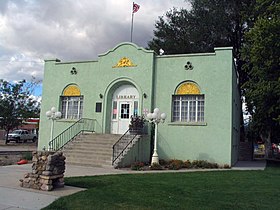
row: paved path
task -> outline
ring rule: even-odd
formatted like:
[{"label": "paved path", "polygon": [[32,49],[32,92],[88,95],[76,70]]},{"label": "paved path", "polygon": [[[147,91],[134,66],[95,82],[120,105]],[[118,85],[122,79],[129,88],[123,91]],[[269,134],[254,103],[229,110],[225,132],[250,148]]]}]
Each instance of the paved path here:
[{"label": "paved path", "polygon": [[[21,188],[19,185],[19,179],[23,178],[24,174],[31,172],[31,164],[24,165],[18,165],[4,166],[0,167],[0,210],[38,210],[49,205],[51,203],[60,197],[72,194],[86,189],[67,186],[63,188],[56,189],[52,191],[42,191],[25,188]],[[141,171],[121,170],[110,168],[84,167],[82,166],[66,165],[65,177],[98,175],[115,174],[145,173],[168,173],[172,172],[176,173],[181,172],[186,172],[186,170],[172,171]],[[245,162],[238,162],[238,164],[230,170],[264,170],[265,166],[265,161],[252,161],[248,162],[244,161]],[[205,169],[198,170],[187,170],[188,172],[199,171],[208,171]]]},{"label": "paved path", "polygon": [[26,173],[32,172],[31,164],[27,164],[25,165],[18,165],[4,166],[0,167],[0,210],[11,210],[15,209],[20,210],[38,210],[48,205],[60,197],[72,194],[80,191],[85,189],[66,186],[63,188],[56,189],[52,191],[42,191],[25,188],[20,187],[19,184],[20,184],[19,179],[22,179]]},{"label": "paved path", "polygon": [[241,161],[237,162],[235,166],[231,169],[236,170],[264,170],[266,166],[266,161],[264,160],[259,160],[255,161]]}]

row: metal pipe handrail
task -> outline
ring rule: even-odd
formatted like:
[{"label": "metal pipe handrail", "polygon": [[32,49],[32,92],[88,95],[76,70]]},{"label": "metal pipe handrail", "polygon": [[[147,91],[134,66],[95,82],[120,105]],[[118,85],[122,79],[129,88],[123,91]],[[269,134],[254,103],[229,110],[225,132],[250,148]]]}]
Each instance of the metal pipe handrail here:
[{"label": "metal pipe handrail", "polygon": [[74,138],[82,132],[86,131],[93,132],[94,132],[94,124],[96,120],[94,119],[85,118],[81,118],[81,119],[77,121],[72,125],[65,130],[57,136],[51,141],[49,143],[49,149],[55,151],[56,151],[62,148]]},{"label": "metal pipe handrail", "polygon": [[[113,146],[113,154],[112,165],[114,165],[115,161],[122,155],[123,155],[124,152],[128,146],[132,143],[136,136],[143,133],[143,132],[142,128],[141,130],[137,130],[135,134],[127,134],[131,132],[131,131],[129,128],[120,138]],[[121,140],[122,140],[127,136],[131,136],[130,140],[128,142],[125,146],[121,147],[120,148],[121,152],[119,152],[116,156],[115,153],[117,153],[116,148],[116,147],[122,143]]]}]

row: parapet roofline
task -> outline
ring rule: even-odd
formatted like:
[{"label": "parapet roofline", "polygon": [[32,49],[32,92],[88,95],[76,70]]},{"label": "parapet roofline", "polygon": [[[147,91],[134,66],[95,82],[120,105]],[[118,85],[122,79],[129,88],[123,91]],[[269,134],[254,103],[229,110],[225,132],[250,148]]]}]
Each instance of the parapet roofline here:
[{"label": "parapet roofline", "polygon": [[214,52],[197,53],[193,53],[179,54],[175,54],[159,55],[155,56],[158,58],[162,58],[179,57],[187,57],[204,56],[214,56],[216,55],[216,51],[225,51],[229,50],[232,51],[233,49],[233,47],[216,47],[215,49],[214,47]]},{"label": "parapet roofline", "polygon": [[83,63],[87,63],[98,62],[97,60],[93,60],[79,61],[69,61],[61,62],[61,60],[59,59],[46,59],[43,61],[48,62],[55,62],[57,64],[72,64]]},{"label": "parapet roofline", "polygon": [[[215,52],[197,53],[176,54],[158,55],[155,51],[151,50],[147,50],[141,47],[139,47],[135,44],[130,42],[125,42],[121,43],[112,49],[104,53],[98,55],[98,57],[106,56],[108,54],[114,51],[118,48],[124,45],[130,45],[134,47],[138,50],[141,50],[145,52],[152,53],[156,54],[156,57],[159,58],[178,57],[185,57],[204,56],[212,56],[216,55],[216,51],[224,51],[228,50],[232,51],[233,49],[233,47],[215,47],[214,50]],[[43,61],[48,62],[55,62],[58,64],[69,64],[80,63],[99,62],[96,60],[76,61],[71,61],[61,62],[61,60],[57,58],[52,58],[54,59],[46,59]]]},{"label": "parapet roofline", "polygon": [[134,43],[130,42],[123,42],[119,44],[113,48],[104,53],[99,54],[98,57],[100,57],[108,55],[110,53],[115,51],[116,49],[117,51],[117,48],[127,45],[129,45],[133,47],[137,50],[138,50],[148,53],[156,53],[152,50],[148,50],[142,47],[140,47]]}]

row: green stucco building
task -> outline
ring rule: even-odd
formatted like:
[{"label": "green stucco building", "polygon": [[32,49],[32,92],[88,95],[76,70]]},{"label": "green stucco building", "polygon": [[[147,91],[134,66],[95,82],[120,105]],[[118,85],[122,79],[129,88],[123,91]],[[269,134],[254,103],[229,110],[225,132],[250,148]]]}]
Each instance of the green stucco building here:
[{"label": "green stucco building", "polygon": [[[208,53],[169,55],[158,55],[153,51],[139,47],[132,43],[121,43],[114,48],[98,56],[97,61],[62,62],[57,59],[45,60],[45,65],[40,122],[40,130],[38,150],[46,149],[51,138],[50,129],[51,124],[45,114],[52,107],[56,107],[62,114],[61,119],[55,121],[55,125],[53,129],[53,138],[59,134],[81,118],[95,119],[94,129],[96,133],[104,133],[123,134],[127,130],[131,115],[145,115],[156,107],[167,114],[166,121],[158,125],[158,152],[160,159],[201,160],[206,160],[220,164],[232,165],[237,161],[238,155],[240,116],[240,98],[238,88],[238,76],[234,64],[231,47],[215,48],[214,52]],[[150,146],[145,149],[150,150]]]}]

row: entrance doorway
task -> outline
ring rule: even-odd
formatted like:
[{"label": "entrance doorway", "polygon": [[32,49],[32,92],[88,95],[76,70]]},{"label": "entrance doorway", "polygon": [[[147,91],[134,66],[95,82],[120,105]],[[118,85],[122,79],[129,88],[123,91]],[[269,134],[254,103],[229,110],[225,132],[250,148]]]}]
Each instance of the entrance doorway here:
[{"label": "entrance doorway", "polygon": [[134,86],[130,85],[123,85],[116,89],[116,90],[113,95],[112,102],[111,126],[111,133],[116,134],[123,134],[128,130],[131,116],[135,115],[139,115],[139,94],[137,90]]}]

